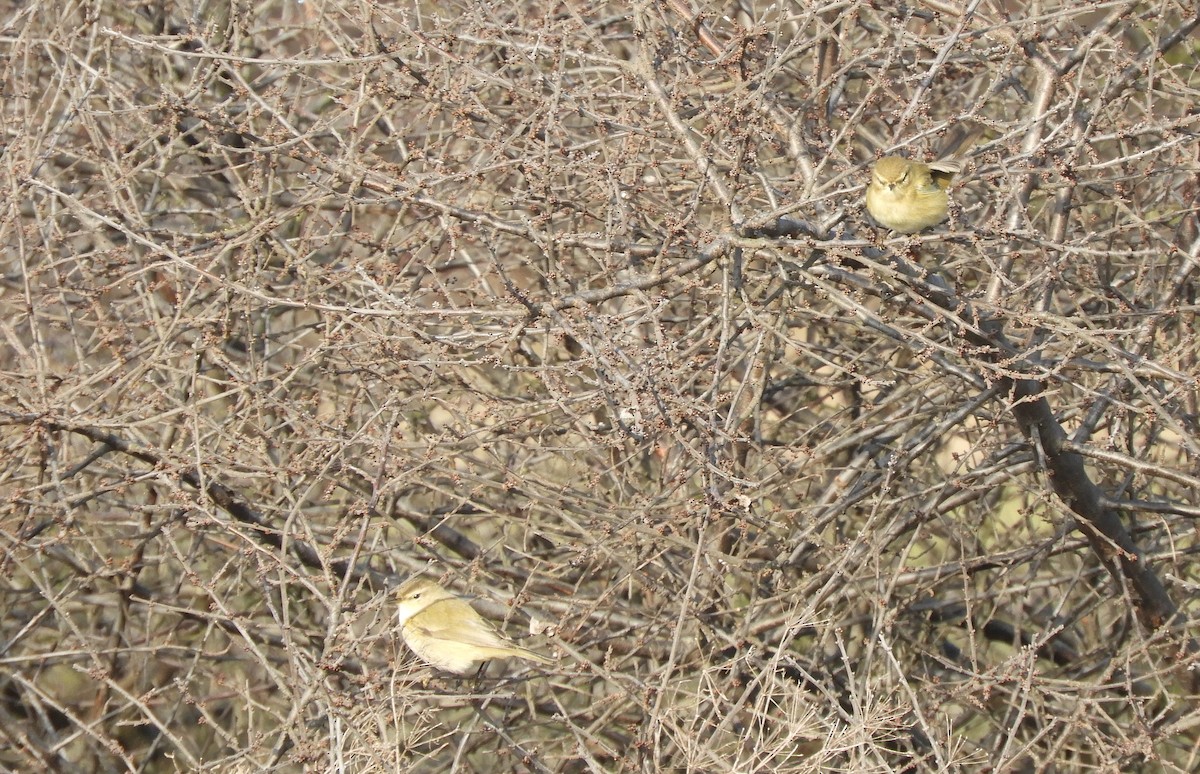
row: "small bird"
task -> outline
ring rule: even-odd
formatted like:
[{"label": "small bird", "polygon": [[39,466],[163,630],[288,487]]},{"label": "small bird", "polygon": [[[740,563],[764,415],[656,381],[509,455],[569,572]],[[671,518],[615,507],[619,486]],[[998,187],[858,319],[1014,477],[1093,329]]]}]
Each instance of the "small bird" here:
[{"label": "small bird", "polygon": [[409,648],[423,661],[436,668],[462,675],[471,674],[482,662],[492,659],[516,657],[546,665],[553,664],[552,660],[516,644],[499,632],[466,602],[429,579],[420,576],[409,579],[394,592],[398,601],[398,614],[402,635]]},{"label": "small bird", "polygon": [[878,160],[873,168],[872,179],[866,190],[866,206],[872,217],[883,226],[901,233],[916,233],[944,221],[948,215],[949,198],[946,190],[960,166],[952,162],[919,163],[897,156],[887,156]]}]

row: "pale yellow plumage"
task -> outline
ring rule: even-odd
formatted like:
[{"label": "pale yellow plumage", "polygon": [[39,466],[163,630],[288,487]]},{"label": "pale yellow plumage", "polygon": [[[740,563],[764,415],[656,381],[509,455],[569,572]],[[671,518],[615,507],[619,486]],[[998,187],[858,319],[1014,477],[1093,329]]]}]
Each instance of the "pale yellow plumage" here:
[{"label": "pale yellow plumage", "polygon": [[886,156],[875,163],[866,193],[866,206],[872,217],[884,227],[903,233],[915,233],[940,223],[947,218],[949,201],[946,189],[958,168],[956,164],[944,162],[929,165],[894,156]]},{"label": "pale yellow plumage", "polygon": [[515,657],[544,664],[553,663],[550,659],[517,645],[500,633],[467,603],[427,578],[415,577],[402,584],[395,592],[402,635],[406,643],[418,657],[434,667],[459,674],[469,674],[486,660]]}]

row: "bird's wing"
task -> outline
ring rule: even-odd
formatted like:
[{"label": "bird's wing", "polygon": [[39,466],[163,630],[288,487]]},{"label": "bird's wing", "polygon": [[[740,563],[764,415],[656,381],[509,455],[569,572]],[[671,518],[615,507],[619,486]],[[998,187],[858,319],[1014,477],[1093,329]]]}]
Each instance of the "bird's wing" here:
[{"label": "bird's wing", "polygon": [[[458,598],[439,600],[425,609],[432,612],[440,610],[449,614],[441,616],[420,615],[410,620],[406,627],[432,638],[455,641],[484,648],[508,646],[509,642],[474,611],[469,604]],[[444,619],[431,624],[428,619],[438,617]],[[445,619],[456,621],[453,625],[445,623]]]},{"label": "bird's wing", "polygon": [[934,162],[929,164],[931,179],[943,190],[947,188],[956,174],[961,171],[962,167],[960,162],[948,160],[944,160]]}]

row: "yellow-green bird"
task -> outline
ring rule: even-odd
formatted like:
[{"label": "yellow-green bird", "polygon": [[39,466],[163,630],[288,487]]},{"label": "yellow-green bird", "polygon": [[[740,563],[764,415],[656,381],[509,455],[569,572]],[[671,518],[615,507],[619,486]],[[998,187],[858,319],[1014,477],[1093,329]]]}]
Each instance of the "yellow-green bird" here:
[{"label": "yellow-green bird", "polygon": [[948,215],[949,198],[946,190],[959,167],[953,162],[919,163],[897,156],[888,156],[878,160],[873,168],[871,181],[866,190],[866,207],[875,221],[885,227],[901,233],[916,233],[944,221]]},{"label": "yellow-green bird", "polygon": [[408,646],[421,660],[434,667],[461,675],[471,674],[483,661],[505,658],[518,658],[546,665],[554,663],[550,659],[516,644],[499,632],[466,602],[427,578],[414,576],[395,591],[402,636]]}]

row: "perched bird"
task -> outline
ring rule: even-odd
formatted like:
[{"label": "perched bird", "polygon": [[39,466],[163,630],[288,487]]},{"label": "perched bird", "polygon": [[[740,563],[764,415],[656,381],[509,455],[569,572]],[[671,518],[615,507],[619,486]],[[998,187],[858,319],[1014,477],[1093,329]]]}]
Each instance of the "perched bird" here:
[{"label": "perched bird", "polygon": [[434,667],[461,675],[469,674],[483,662],[492,659],[515,657],[543,664],[552,664],[552,660],[516,644],[499,632],[466,602],[427,578],[414,577],[402,584],[395,592],[402,635],[407,645],[420,659]]},{"label": "perched bird", "polygon": [[947,218],[949,201],[946,190],[959,166],[952,162],[919,163],[897,156],[888,156],[878,160],[873,168],[871,181],[866,190],[866,207],[875,221],[887,228],[903,233],[915,233],[940,223]]}]

